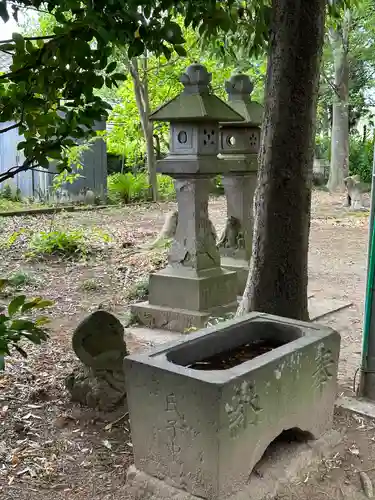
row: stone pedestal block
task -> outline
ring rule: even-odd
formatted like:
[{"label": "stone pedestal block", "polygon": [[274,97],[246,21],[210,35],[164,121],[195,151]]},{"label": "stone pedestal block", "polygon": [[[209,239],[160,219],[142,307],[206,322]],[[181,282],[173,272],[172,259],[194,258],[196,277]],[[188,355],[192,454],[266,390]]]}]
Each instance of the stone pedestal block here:
[{"label": "stone pedestal block", "polygon": [[221,258],[221,264],[223,268],[230,271],[236,272],[237,280],[236,291],[238,296],[242,297],[247,281],[249,273],[249,260],[241,259],[233,257],[225,257],[225,256]]},{"label": "stone pedestal block", "polygon": [[174,240],[170,252],[168,265],[166,269],[150,275],[149,288],[149,302],[132,305],[132,312],[143,325],[183,332],[192,327],[200,328],[206,325],[207,321],[211,315],[224,313],[235,309],[237,304],[237,281],[236,272],[224,270],[220,267],[220,255],[216,244],[215,235],[208,214],[208,202],[210,183],[209,178],[199,176],[188,179],[176,179],[175,183],[179,217]]},{"label": "stone pedestal block", "polygon": [[[297,428],[310,433],[312,438],[318,438],[331,427],[336,390],[336,381],[340,344],[340,337],[334,330],[317,325],[256,313],[252,314],[203,330],[175,343],[159,347],[151,351],[125,358],[125,370],[135,464],[136,468],[200,498],[211,500],[223,500],[246,487],[251,472],[271,442],[285,430]],[[210,369],[206,366],[213,358],[239,347],[249,345],[256,350],[261,345],[274,346],[272,350],[234,366]]]},{"label": "stone pedestal block", "polygon": [[242,295],[245,288],[251,255],[254,217],[253,216],[253,199],[257,181],[257,172],[255,171],[242,175],[223,175],[223,182],[227,203],[227,221],[225,229],[218,243],[218,247],[220,251],[222,266],[227,269],[237,271],[237,286],[236,290],[238,295]]}]

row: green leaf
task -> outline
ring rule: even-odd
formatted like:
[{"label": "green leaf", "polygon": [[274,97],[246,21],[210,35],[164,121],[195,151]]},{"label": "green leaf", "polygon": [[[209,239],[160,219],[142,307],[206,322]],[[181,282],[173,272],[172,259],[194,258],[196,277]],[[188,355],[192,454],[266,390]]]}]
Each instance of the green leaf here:
[{"label": "green leaf", "polygon": [[130,45],[128,49],[128,56],[130,59],[136,57],[137,57],[143,54],[145,50],[145,47],[143,41],[138,38],[136,38]]},{"label": "green leaf", "polygon": [[65,24],[67,21],[65,17],[62,13],[63,12],[56,11],[54,15],[57,22],[61,24]]},{"label": "green leaf", "polygon": [[0,355],[0,371],[4,371],[5,367],[5,357],[2,355]]},{"label": "green leaf", "polygon": [[181,45],[176,45],[175,44],[174,49],[178,55],[182,57],[186,57],[187,56],[187,52],[183,46]]},{"label": "green leaf", "polygon": [[37,298],[30,301],[24,303],[21,308],[21,312],[23,313],[34,308],[35,308],[36,304],[42,299],[39,298]]},{"label": "green leaf", "polygon": [[169,42],[175,44],[182,44],[186,41],[185,40],[182,35],[182,31],[180,26],[177,23],[173,22],[168,22],[165,27],[164,29],[165,35],[165,39]]},{"label": "green leaf", "polygon": [[47,317],[45,316],[44,316],[37,318],[37,319],[35,323],[38,326],[42,326],[47,324],[50,323],[51,320]]},{"label": "green leaf", "polygon": [[53,159],[57,159],[57,160],[61,159],[62,155],[62,153],[60,149],[56,149],[54,150],[48,150],[47,154],[49,158]]},{"label": "green leaf", "polygon": [[17,44],[18,42],[23,44],[24,43],[24,39],[22,35],[20,33],[16,32],[15,32],[12,34],[12,38]]},{"label": "green leaf", "polygon": [[171,49],[168,49],[170,48],[164,45],[162,46],[162,50],[164,54],[164,55],[168,61],[171,57],[172,53]]},{"label": "green leaf", "polygon": [[126,81],[128,76],[122,73],[116,73],[112,75],[111,74],[112,79],[116,81]]},{"label": "green leaf", "polygon": [[19,310],[25,302],[26,298],[26,296],[24,295],[19,295],[21,296],[16,296],[10,303],[8,306],[8,312],[9,316],[13,316],[15,313],[19,311]]},{"label": "green leaf", "polygon": [[54,301],[48,300],[40,300],[35,304],[34,308],[41,309],[42,309],[53,306],[54,305]]},{"label": "green leaf", "polygon": [[11,43],[7,43],[5,44],[1,44],[0,46],[0,50],[3,51],[13,51],[15,49],[15,45]]},{"label": "green leaf", "polygon": [[17,331],[24,331],[22,330],[28,331],[32,331],[35,327],[34,323],[32,321],[23,319],[18,319],[11,322],[10,328]]},{"label": "green leaf", "polygon": [[26,50],[30,53],[28,54],[32,54],[35,50],[35,47],[34,46],[30,40],[27,40],[26,43]]},{"label": "green leaf", "polygon": [[1,290],[7,286],[9,285],[10,281],[7,279],[0,279],[0,290]]},{"label": "green leaf", "polygon": [[108,74],[113,72],[116,68],[117,66],[117,62],[115,61],[111,61],[113,62],[109,63],[106,69],[106,73]]}]

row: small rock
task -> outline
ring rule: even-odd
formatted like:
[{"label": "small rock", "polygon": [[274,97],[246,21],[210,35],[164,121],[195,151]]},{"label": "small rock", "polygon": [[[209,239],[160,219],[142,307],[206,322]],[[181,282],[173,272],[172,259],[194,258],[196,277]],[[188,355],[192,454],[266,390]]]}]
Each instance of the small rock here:
[{"label": "small rock", "polygon": [[368,475],[364,472],[359,473],[363,490],[367,497],[368,498],[374,498],[373,486],[371,481]]},{"label": "small rock", "polygon": [[125,241],[123,242],[122,243],[122,248],[129,248],[134,246],[134,243],[130,241]]}]

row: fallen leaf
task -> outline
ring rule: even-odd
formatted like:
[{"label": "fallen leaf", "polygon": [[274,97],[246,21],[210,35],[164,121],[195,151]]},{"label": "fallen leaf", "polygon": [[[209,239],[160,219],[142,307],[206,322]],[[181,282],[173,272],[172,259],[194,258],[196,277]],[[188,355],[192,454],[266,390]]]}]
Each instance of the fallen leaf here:
[{"label": "fallen leaf", "polygon": [[112,447],[111,443],[107,440],[103,440],[102,443],[107,449],[112,449]]},{"label": "fallen leaf", "polygon": [[5,417],[7,412],[8,412],[9,408],[9,406],[3,406],[1,409],[0,413],[1,417]]},{"label": "fallen leaf", "polygon": [[349,447],[349,451],[352,455],[359,456],[360,451],[359,450],[354,444],[350,449]]}]

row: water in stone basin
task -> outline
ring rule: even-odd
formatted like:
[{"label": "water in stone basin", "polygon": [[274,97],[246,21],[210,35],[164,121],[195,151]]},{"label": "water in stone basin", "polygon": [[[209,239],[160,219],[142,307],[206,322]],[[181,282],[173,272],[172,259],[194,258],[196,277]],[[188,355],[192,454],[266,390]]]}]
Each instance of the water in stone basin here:
[{"label": "water in stone basin", "polygon": [[187,365],[188,368],[199,370],[226,370],[266,353],[276,348],[286,344],[288,341],[269,340],[257,340],[250,343],[244,344],[225,351],[223,351],[214,355]]}]

